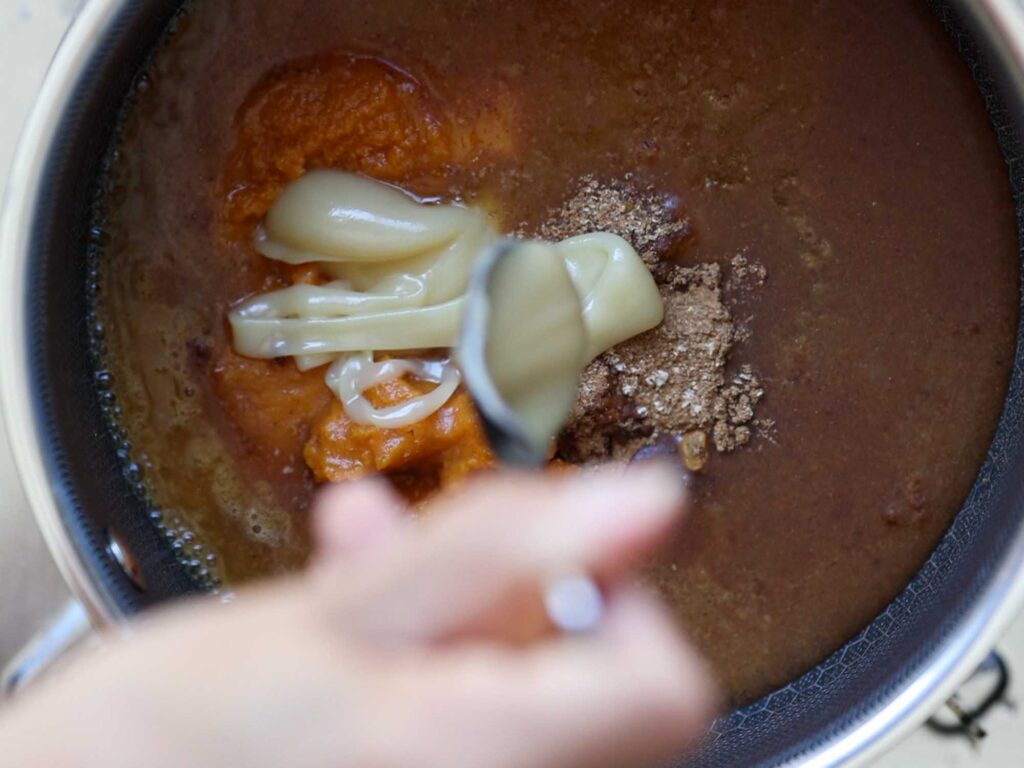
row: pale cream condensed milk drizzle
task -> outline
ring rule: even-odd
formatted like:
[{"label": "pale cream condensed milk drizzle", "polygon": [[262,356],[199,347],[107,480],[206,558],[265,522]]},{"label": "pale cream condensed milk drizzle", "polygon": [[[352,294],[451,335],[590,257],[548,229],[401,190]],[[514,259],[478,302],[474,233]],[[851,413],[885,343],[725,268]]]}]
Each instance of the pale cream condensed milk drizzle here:
[{"label": "pale cream condensed milk drizzle", "polygon": [[[441,408],[458,387],[462,377],[450,353],[410,354],[427,350],[450,350],[456,344],[473,264],[500,237],[485,212],[458,204],[425,203],[397,188],[353,173],[316,169],[290,184],[275,202],[255,236],[256,248],[266,257],[289,264],[315,264],[330,280],[320,285],[297,285],[255,296],[237,307],[230,316],[236,352],[255,358],[293,357],[303,371],[326,366],[326,381],[354,422],[386,428],[406,426],[426,418]],[[663,300],[647,267],[632,246],[618,235],[596,232],[548,244],[545,251],[562,263],[578,293],[586,337],[582,365],[619,343],[661,324],[664,314]],[[394,406],[375,408],[363,394],[377,384],[407,375],[437,385],[431,391]]]}]

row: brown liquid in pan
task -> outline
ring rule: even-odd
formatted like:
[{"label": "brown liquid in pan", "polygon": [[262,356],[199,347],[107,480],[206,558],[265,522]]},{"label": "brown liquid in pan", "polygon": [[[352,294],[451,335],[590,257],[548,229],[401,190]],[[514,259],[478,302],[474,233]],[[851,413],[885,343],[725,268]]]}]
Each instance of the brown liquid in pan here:
[{"label": "brown liquid in pan", "polygon": [[982,103],[967,70],[923,1],[780,0],[523,2],[400,0],[359,3],[335,0],[199,0],[152,67],[147,85],[126,120],[110,203],[102,291],[110,368],[136,458],[170,526],[188,529],[219,554],[219,572],[228,583],[297,566],[306,553],[305,511],[313,487],[309,474],[250,451],[213,393],[204,363],[228,342],[223,313],[262,279],[238,249],[225,248],[217,233],[218,182],[237,132],[233,116],[266,72],[289,60],[353,51],[374,54],[409,71],[439,93],[473,82],[483,100],[493,93],[513,94],[517,148],[458,183],[496,204],[509,227],[539,224],[585,174],[616,179],[629,172],[678,199],[696,234],[675,256],[686,264],[729,260],[740,251],[768,267],[768,284],[754,295],[732,295],[730,307],[754,332],[742,349],[769,391],[758,415],[778,422],[774,434],[730,455],[715,456],[698,483],[692,517],[652,575],[738,701],[749,699],[811,667],[867,623],[908,581],[944,532],[971,485],[994,430],[1011,366],[1017,319],[1018,269],[1014,213],[1007,174]]}]

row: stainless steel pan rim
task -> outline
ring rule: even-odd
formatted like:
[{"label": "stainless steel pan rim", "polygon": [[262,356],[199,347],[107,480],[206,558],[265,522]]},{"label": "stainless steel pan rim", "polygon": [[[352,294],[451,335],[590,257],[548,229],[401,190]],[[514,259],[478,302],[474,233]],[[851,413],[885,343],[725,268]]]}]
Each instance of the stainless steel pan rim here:
[{"label": "stainless steel pan rim", "polygon": [[1,309],[6,332],[0,335],[0,359],[4,368],[0,380],[0,405],[18,474],[38,526],[57,565],[74,596],[82,602],[94,623],[107,625],[121,622],[126,618],[110,594],[106,593],[94,579],[68,531],[48,474],[33,403],[27,324],[27,299],[29,242],[34,222],[34,213],[49,152],[79,76],[88,61],[95,43],[116,17],[126,0],[93,0],[87,1],[65,36],[48,71],[22,135],[9,176],[0,223],[0,272],[4,285],[15,287]]},{"label": "stainless steel pan rim", "polygon": [[[37,522],[54,559],[69,586],[97,625],[116,625],[127,618],[114,599],[93,576],[64,522],[65,518],[47,470],[37,413],[33,405],[27,330],[29,246],[43,173],[57,130],[80,75],[96,44],[131,0],[89,0],[65,38],[49,70],[24,133],[10,175],[0,227],[0,284],[16,287],[0,307],[3,331],[0,335],[0,405],[18,472]],[[942,704],[983,660],[1024,604],[1024,531],[1018,531],[1008,553],[977,602],[912,682],[862,716],[852,726],[789,763],[816,768],[863,764],[906,736]],[[970,17],[1011,75],[1016,92],[1024,97],[1024,6],[1016,0],[956,0],[953,4]]]}]

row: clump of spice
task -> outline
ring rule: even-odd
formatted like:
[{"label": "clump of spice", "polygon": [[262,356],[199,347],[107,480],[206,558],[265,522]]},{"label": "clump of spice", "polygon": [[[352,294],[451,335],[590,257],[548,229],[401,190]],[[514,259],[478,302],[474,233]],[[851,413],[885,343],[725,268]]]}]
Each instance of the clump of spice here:
[{"label": "clump of spice", "polygon": [[737,292],[751,292],[763,286],[767,279],[767,270],[762,264],[749,258],[746,253],[741,252],[733,256],[730,262],[730,274],[725,286],[727,290]]},{"label": "clump of spice", "polygon": [[601,231],[619,235],[630,243],[656,275],[662,264],[661,255],[667,247],[691,234],[690,222],[678,215],[679,202],[675,198],[657,193],[654,189],[636,184],[631,174],[627,174],[623,179],[604,183],[590,175],[580,179],[576,192],[558,209],[554,210],[534,234],[543,239],[555,242],[588,232]]},{"label": "clump of spice", "polygon": [[615,347],[591,363],[583,373],[579,399],[557,446],[558,458],[577,463],[605,460],[627,460],[641,452],[676,448],[684,465],[692,471],[703,471],[713,449],[726,453],[750,442],[757,422],[756,409],[765,392],[755,371],[748,365],[728,365],[737,336],[734,320],[723,300],[724,287],[756,290],[767,278],[764,268],[740,254],[730,262],[728,277],[716,263],[682,266],[664,256],[692,232],[688,221],[680,218],[675,200],[638,185],[630,178],[604,184],[591,177],[583,178],[576,192],[534,233],[548,239],[562,239],[589,231],[609,231],[629,240],[652,270],[665,304],[665,321],[661,326]]}]

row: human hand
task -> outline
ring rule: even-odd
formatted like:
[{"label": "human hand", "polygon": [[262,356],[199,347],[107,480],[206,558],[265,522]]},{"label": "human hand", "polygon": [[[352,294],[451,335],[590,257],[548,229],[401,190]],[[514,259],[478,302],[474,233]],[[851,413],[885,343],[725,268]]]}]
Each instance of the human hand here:
[{"label": "human hand", "polygon": [[[564,478],[509,476],[477,480],[463,494],[439,500],[422,520],[411,520],[382,483],[369,482],[329,488],[318,500],[315,520],[318,554],[306,575],[244,590],[230,606],[193,601],[157,613],[25,695],[0,721],[4,760],[28,768],[136,768],[245,766],[249,768],[623,768],[666,761],[692,743],[711,716],[715,696],[700,663],[657,601],[632,584],[630,565],[661,540],[680,515],[683,493],[677,478],[655,466],[620,476],[586,474]],[[542,608],[542,585],[551,578],[581,570],[599,580],[608,595],[607,614],[597,632],[566,637],[553,632]]]}]

